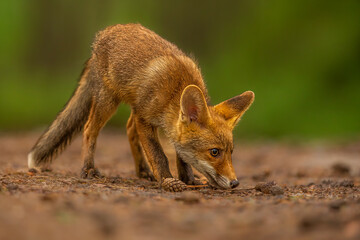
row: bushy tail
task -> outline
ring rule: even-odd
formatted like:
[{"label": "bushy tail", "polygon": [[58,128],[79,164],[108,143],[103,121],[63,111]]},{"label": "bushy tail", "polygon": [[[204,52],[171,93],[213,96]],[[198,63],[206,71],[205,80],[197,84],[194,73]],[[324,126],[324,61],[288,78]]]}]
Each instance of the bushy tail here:
[{"label": "bushy tail", "polygon": [[78,86],[73,95],[66,105],[64,109],[58,114],[56,118],[35,144],[28,156],[28,167],[31,168],[37,167],[51,162],[53,158],[63,150],[71,141],[74,136],[81,131],[88,118],[92,102],[91,77],[89,77],[89,72],[86,65],[85,66]]}]

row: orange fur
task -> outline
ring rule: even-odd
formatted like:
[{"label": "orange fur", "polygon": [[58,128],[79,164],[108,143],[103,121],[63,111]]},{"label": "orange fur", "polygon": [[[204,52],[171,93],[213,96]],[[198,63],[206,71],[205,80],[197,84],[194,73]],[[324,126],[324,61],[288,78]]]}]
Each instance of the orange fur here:
[{"label": "orange fur", "polygon": [[[83,143],[83,155],[84,167],[82,173],[82,177],[91,177],[100,175],[94,165],[94,154],[97,137],[101,129],[116,110],[119,103],[123,102],[129,104],[132,110],[127,126],[127,131],[132,152],[135,160],[136,172],[139,177],[147,177],[154,178],[160,181],[164,178],[172,177],[169,168],[168,161],[160,145],[157,132],[157,128],[162,128],[176,148],[179,179],[189,184],[195,184],[194,178],[190,165],[196,168],[208,178],[210,183],[216,187],[225,188],[233,187],[237,180],[231,161],[231,155],[233,148],[232,130],[241,116],[251,104],[255,95],[249,91],[215,106],[209,106],[209,97],[200,70],[194,61],[183,53],[174,45],[168,42],[153,32],[137,24],[111,26],[98,33],[94,42],[92,54],[86,65],[79,89],[84,85],[85,89],[84,93],[78,90],[65,108],[58,116],[51,126],[51,130],[44,133],[29,155],[29,166],[38,166],[50,160],[54,154],[60,150],[58,146],[64,146],[70,141],[73,134],[65,125],[69,122],[73,122],[74,116],[78,116],[84,126]],[[220,154],[214,158],[209,151],[214,148],[219,149]],[[51,144],[56,135],[65,136],[59,140],[59,144]],[[80,96],[86,96],[86,104],[79,104]],[[79,111],[86,114],[79,115]]]}]

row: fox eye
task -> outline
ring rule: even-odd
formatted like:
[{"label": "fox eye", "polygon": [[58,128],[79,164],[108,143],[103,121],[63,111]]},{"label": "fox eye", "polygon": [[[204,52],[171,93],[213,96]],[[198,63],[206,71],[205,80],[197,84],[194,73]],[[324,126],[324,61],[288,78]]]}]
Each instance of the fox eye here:
[{"label": "fox eye", "polygon": [[210,155],[214,157],[216,157],[220,154],[220,150],[216,148],[212,148],[214,149],[210,149]]}]

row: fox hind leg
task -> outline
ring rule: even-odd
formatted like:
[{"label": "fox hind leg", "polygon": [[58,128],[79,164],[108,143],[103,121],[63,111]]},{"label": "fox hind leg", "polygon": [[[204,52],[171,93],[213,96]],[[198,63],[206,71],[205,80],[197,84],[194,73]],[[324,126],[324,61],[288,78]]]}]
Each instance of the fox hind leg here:
[{"label": "fox hind leg", "polygon": [[147,163],[139,140],[139,136],[136,128],[136,124],[132,112],[127,123],[127,133],[132,153],[134,160],[135,165],[136,173],[139,178],[143,178],[148,179],[152,181],[156,181]]},{"label": "fox hind leg", "polygon": [[[120,101],[117,100],[106,94],[102,94],[101,96],[94,100],[91,108],[88,120],[85,125],[83,135],[83,144],[82,151],[83,167],[81,173],[81,178],[96,178],[101,177],[100,173],[95,167],[94,158],[96,143],[97,138],[101,129],[115,112]],[[101,99],[101,101],[97,101],[97,99]]]}]

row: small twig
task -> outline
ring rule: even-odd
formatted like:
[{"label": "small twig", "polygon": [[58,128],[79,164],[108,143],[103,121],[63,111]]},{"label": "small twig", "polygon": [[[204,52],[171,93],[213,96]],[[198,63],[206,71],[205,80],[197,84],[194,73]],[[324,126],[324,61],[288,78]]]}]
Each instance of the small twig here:
[{"label": "small twig", "polygon": [[227,189],[215,189],[212,191],[219,192],[226,192],[231,193],[245,191],[253,190],[256,188],[254,187],[250,188],[243,188]]},{"label": "small twig", "polygon": [[[242,188],[228,189],[224,190],[222,189],[214,189],[215,191],[226,192],[238,192],[243,191],[254,190],[255,188],[256,187],[252,187],[250,188]],[[203,188],[210,187],[209,185],[187,185],[188,190],[189,189],[198,188]]]},{"label": "small twig", "polygon": [[187,188],[201,188],[208,187],[208,185],[187,185]]},{"label": "small twig", "polygon": [[241,191],[254,190],[255,188],[256,187],[252,187],[250,188],[237,188],[230,190],[227,191]]}]

